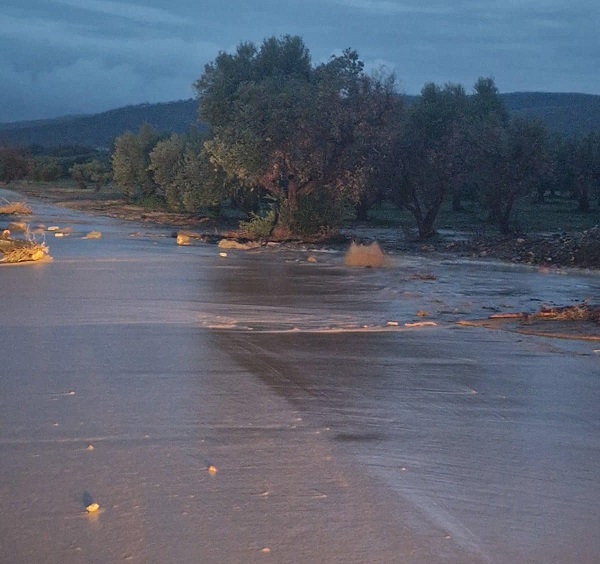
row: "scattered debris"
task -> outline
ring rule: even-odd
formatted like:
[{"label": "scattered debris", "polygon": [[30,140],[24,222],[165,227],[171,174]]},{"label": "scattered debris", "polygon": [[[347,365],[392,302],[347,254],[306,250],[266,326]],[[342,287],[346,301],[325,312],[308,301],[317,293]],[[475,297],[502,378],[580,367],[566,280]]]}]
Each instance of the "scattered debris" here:
[{"label": "scattered debris", "polygon": [[509,313],[499,313],[493,314],[489,316],[489,319],[523,319],[527,317],[527,314],[523,312],[511,312]]},{"label": "scattered debris", "polygon": [[571,306],[547,308],[548,307],[542,307],[539,312],[528,317],[531,319],[547,319],[556,320],[579,321],[593,321],[600,324],[600,306],[592,306],[583,301],[581,304]]},{"label": "scattered debris", "polygon": [[344,258],[344,265],[352,267],[366,267],[371,268],[382,267],[386,265],[387,261],[378,243],[374,242],[369,245],[363,245],[352,242]]},{"label": "scattered debris", "polygon": [[180,246],[189,246],[191,243],[190,237],[187,235],[182,233],[178,233],[176,236],[176,244]]},{"label": "scattered debris", "polygon": [[417,327],[433,327],[437,326],[437,323],[432,321],[423,321],[421,322],[409,322],[404,324],[405,327],[408,327],[412,328]]},{"label": "scattered debris", "polygon": [[10,231],[19,232],[26,232],[28,228],[27,224],[24,222],[12,222],[7,225],[7,229]]},{"label": "scattered debris", "polygon": [[99,239],[102,237],[102,233],[98,231],[91,231],[84,236],[83,239]]},{"label": "scattered debris", "polygon": [[248,250],[257,248],[261,246],[259,242],[250,241],[243,243],[238,242],[240,241],[229,239],[221,239],[218,244],[218,248],[222,249],[241,250]]},{"label": "scattered debris", "polygon": [[518,312],[498,313],[490,315],[488,319],[515,319],[529,322],[539,320],[583,321],[594,321],[600,324],[600,306],[590,306],[585,302],[574,306],[554,307],[542,307],[538,312],[531,314],[524,312]]},{"label": "scattered debris", "polygon": [[37,242],[31,234],[26,230],[24,239],[15,239],[10,237],[10,233],[7,229],[0,238],[0,247],[1,263],[16,263],[34,261],[39,261],[45,259],[50,259],[48,248],[44,243]]},{"label": "scattered debris", "polygon": [[4,200],[6,203],[0,207],[0,215],[31,215],[33,212],[30,206],[23,202],[9,202],[8,200]]}]

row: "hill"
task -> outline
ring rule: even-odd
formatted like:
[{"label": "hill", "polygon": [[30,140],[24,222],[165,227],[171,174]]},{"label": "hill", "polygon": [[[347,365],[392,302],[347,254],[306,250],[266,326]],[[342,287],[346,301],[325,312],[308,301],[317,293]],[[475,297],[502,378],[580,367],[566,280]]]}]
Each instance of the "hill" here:
[{"label": "hill", "polygon": [[[147,122],[162,132],[184,132],[194,125],[199,125],[197,120],[198,102],[194,99],[166,103],[133,105],[93,115],[71,116],[56,119],[0,124],[0,145],[22,146],[37,145],[44,147],[71,146],[76,145],[97,148],[108,148],[115,137],[129,130],[136,131],[142,122]],[[510,114],[542,119],[550,131],[570,136],[586,134],[591,131],[600,131],[600,95],[523,92],[500,94]]]},{"label": "hill", "polygon": [[593,131],[600,131],[600,95],[594,95],[571,93],[542,93],[519,92],[500,95],[504,103],[511,114],[517,114],[532,118],[538,118],[542,120],[550,131],[570,136],[583,135]]},{"label": "hill", "polygon": [[142,104],[120,108],[97,114],[78,116],[69,116],[56,119],[0,124],[0,144],[19,146],[39,145],[45,147],[70,146],[76,145],[97,148],[108,148],[115,137],[129,130],[136,131],[143,122],[147,122],[161,132],[182,132],[197,124],[198,100],[190,99],[176,102],[152,104]]}]

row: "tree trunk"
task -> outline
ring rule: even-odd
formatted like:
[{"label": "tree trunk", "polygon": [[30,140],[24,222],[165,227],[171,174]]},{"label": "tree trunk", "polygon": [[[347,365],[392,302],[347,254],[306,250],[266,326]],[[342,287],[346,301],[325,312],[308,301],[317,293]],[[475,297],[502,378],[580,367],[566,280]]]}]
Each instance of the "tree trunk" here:
[{"label": "tree trunk", "polygon": [[358,204],[357,209],[357,214],[356,219],[361,222],[367,222],[368,220],[368,216],[369,206],[365,200],[361,199]]}]

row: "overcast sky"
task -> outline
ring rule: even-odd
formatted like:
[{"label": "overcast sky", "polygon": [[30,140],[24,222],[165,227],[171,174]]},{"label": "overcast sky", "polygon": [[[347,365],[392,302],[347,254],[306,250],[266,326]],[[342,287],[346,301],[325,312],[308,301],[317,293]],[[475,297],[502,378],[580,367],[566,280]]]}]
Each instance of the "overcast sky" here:
[{"label": "overcast sky", "polygon": [[261,42],[266,36],[290,34],[302,36],[316,65],[347,47],[355,48],[369,69],[384,65],[395,71],[402,91],[417,94],[426,82],[458,82],[470,89],[479,76],[493,76],[501,92],[530,91],[600,93],[600,0],[127,0],[3,0],[0,15],[0,122],[55,117],[69,114],[94,113],[130,104],[187,99],[194,95],[191,84],[201,75],[204,66],[222,50],[231,52],[241,41]]}]

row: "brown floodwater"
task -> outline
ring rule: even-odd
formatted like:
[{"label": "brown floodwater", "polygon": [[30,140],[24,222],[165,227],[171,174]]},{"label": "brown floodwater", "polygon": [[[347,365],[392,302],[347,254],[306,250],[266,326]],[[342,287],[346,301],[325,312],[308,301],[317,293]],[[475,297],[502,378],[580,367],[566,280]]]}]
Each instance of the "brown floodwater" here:
[{"label": "brown floodwater", "polygon": [[[73,227],[73,233],[59,239],[46,232],[52,263],[1,267],[0,338],[0,562],[389,562],[598,562],[600,557],[600,343],[557,339],[457,325],[456,321],[482,318],[496,312],[537,310],[541,305],[570,305],[583,300],[600,301],[600,275],[589,271],[546,271],[491,262],[391,255],[388,269],[347,269],[335,250],[277,248],[220,255],[215,245],[177,247],[167,230],[91,217],[34,202],[34,223]],[[102,240],[81,239],[91,229],[102,231]],[[433,321],[437,326],[405,327],[414,321]],[[85,510],[92,502],[100,506],[94,513]]]}]

